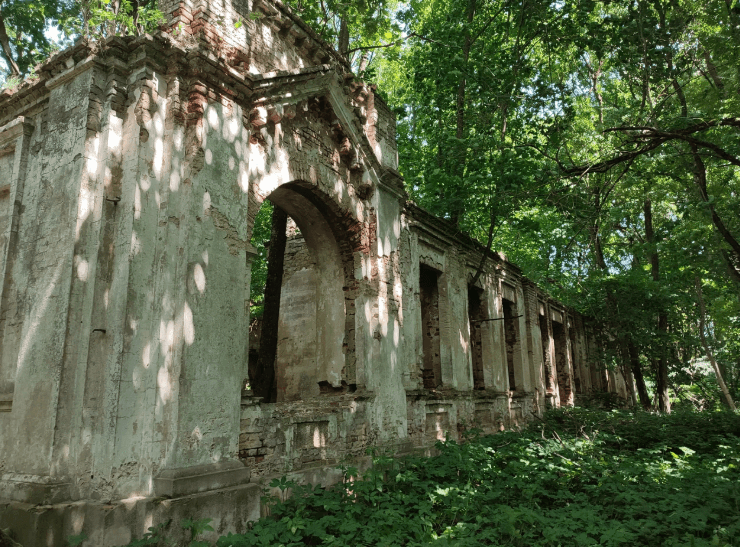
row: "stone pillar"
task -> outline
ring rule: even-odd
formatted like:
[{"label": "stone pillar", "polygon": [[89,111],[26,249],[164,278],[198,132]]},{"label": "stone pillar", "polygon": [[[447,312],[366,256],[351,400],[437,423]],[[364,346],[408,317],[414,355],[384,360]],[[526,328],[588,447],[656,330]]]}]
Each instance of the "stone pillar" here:
[{"label": "stone pillar", "polygon": [[544,409],[546,389],[543,356],[543,343],[539,323],[539,303],[537,295],[537,289],[535,285],[527,280],[523,284],[526,328],[528,348],[528,361],[532,382],[532,388],[536,402],[538,412]]},{"label": "stone pillar", "polygon": [[[3,258],[2,301],[2,350],[0,368],[3,378],[3,397],[0,415],[0,453],[5,464],[0,482],[0,498],[43,504],[69,498],[71,478],[68,471],[76,447],[54,440],[68,433],[75,425],[66,419],[60,407],[79,406],[80,400],[67,401],[61,383],[76,376],[75,362],[67,364],[65,341],[70,336],[78,340],[81,325],[71,317],[79,302],[71,294],[72,283],[84,283],[90,274],[90,263],[78,257],[82,229],[94,223],[100,191],[86,182],[88,172],[96,170],[95,157],[86,145],[96,139],[95,127],[88,128],[88,114],[95,109],[91,88],[97,72],[93,61],[83,67],[70,67],[66,75],[47,82],[48,101],[44,110],[32,119],[18,119],[0,130],[0,142],[9,155],[3,155],[4,164],[12,163],[12,174],[0,184],[6,184],[8,219],[3,231],[8,237]],[[62,460],[65,465],[53,467],[54,460]],[[92,139],[86,140],[88,129],[92,129]]]},{"label": "stone pillar", "polygon": [[493,276],[487,292],[489,310],[491,310],[491,318],[497,319],[491,322],[490,332],[491,336],[492,353],[491,372],[491,382],[490,387],[495,391],[508,394],[509,388],[506,346],[502,297],[501,296],[501,282],[499,276]]},{"label": "stone pillar", "polygon": [[516,300],[515,315],[517,315],[518,348],[515,357],[515,370],[518,374],[517,381],[521,386],[521,391],[528,394],[533,392],[535,388],[535,383],[530,356],[530,346],[528,342],[527,307],[527,302],[525,299],[523,286],[520,281],[515,288]]},{"label": "stone pillar", "polygon": [[[496,382],[495,365],[498,362],[494,338],[495,324],[500,321],[483,321],[480,326],[481,355],[483,367],[483,380],[485,389],[496,389]],[[492,294],[496,294],[495,279],[493,275],[489,274],[483,274],[481,278],[482,282],[483,290],[481,294],[481,306],[485,311],[487,320],[495,317],[496,311],[495,303],[493,301]]]}]

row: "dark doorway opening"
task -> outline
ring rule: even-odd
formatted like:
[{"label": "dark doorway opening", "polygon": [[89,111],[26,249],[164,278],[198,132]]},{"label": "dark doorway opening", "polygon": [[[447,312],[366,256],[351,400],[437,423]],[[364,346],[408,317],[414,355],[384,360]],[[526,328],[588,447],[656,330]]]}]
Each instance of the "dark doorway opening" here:
[{"label": "dark doorway opening", "polygon": [[433,389],[441,385],[441,353],[439,296],[438,281],[440,273],[432,268],[420,264],[420,300],[423,342],[423,368],[422,375],[424,388]]},{"label": "dark doorway opening", "polygon": [[515,303],[507,299],[503,299],[503,310],[507,365],[510,391],[516,391],[517,387],[515,364],[515,354],[519,349],[520,340],[519,333],[519,324],[514,312],[516,308]]},{"label": "dark doorway opening", "polygon": [[570,400],[571,390],[571,385],[567,363],[567,345],[565,333],[565,329],[562,323],[553,321],[552,326],[555,355],[555,359],[558,389],[561,404],[565,404]]},{"label": "dark doorway opening", "polygon": [[485,389],[484,370],[484,364],[482,342],[482,332],[485,326],[485,321],[488,317],[487,308],[484,301],[484,294],[482,290],[473,286],[468,286],[468,308],[470,331],[470,344],[472,360],[472,366],[474,389],[479,390]]}]

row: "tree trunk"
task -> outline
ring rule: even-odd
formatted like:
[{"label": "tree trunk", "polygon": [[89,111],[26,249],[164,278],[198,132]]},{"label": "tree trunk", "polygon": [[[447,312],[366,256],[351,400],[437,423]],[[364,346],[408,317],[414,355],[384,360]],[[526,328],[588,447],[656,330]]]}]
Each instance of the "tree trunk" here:
[{"label": "tree trunk", "polygon": [[[456,100],[456,125],[457,155],[453,159],[453,170],[456,176],[461,179],[465,173],[465,167],[467,151],[466,146],[462,141],[465,134],[465,104],[468,62],[472,43],[471,26],[474,19],[476,4],[476,0],[468,0],[467,15],[467,21],[465,31],[465,37],[463,45],[463,64],[461,74],[458,81],[458,86]],[[450,216],[451,221],[457,226],[463,212],[461,205],[456,200],[451,204],[452,208]]]},{"label": "tree trunk", "polygon": [[707,187],[706,172],[706,168],[696,145],[690,145],[693,159],[693,175],[694,181],[700,191],[701,198],[708,205],[713,223],[718,233],[729,246],[730,250],[721,249],[721,253],[726,263],[731,280],[733,281],[738,292],[738,297],[740,300],[740,243],[727,228],[709,198]]},{"label": "tree trunk", "polygon": [[735,410],[737,409],[726,385],[720,368],[707,342],[704,330],[706,313],[702,293],[701,282],[699,277],[695,277],[695,282],[700,312],[699,318],[700,322],[699,329],[701,342],[707,356],[715,372],[718,383],[725,397],[727,403],[730,409]]},{"label": "tree trunk", "polygon": [[[658,407],[661,412],[671,413],[668,379],[667,339],[668,321],[667,313],[661,302],[658,319],[658,330],[659,338],[658,342],[660,350],[659,357],[657,361],[656,380],[656,388],[658,399]],[[644,203],[644,212],[646,239],[649,245],[654,246],[655,240],[652,219],[652,209],[651,200],[646,199]],[[657,248],[652,247],[650,256],[652,280],[657,283],[660,279],[659,266],[659,259]]]},{"label": "tree trunk", "polygon": [[369,52],[367,51],[363,51],[361,55],[358,70],[358,75],[361,75],[366,71],[369,60]]},{"label": "tree trunk", "polygon": [[642,372],[638,349],[634,342],[630,340],[627,345],[630,359],[632,374],[633,374],[641,406],[648,412],[651,408],[651,401],[646,386]]},{"label": "tree trunk", "polygon": [[349,32],[347,19],[343,16],[340,22],[340,30],[338,38],[338,50],[341,55],[346,58],[348,53],[349,47]]},{"label": "tree trunk", "polygon": [[263,397],[264,402],[275,402],[277,398],[276,376],[275,365],[277,351],[280,304],[286,242],[287,214],[275,204],[273,209],[270,244],[268,254],[268,269],[264,295],[264,312],[261,330],[260,350],[256,368],[256,376],[253,380],[253,390],[256,396]]},{"label": "tree trunk", "polygon": [[622,363],[621,367],[622,373],[631,402],[631,406],[636,407],[638,403],[638,397],[634,377],[631,371],[629,353],[627,345],[624,340],[620,340],[617,344]]},{"label": "tree trunk", "polygon": [[15,61],[10,46],[10,42],[4,19],[0,14],[0,45],[2,48],[3,54],[9,67],[11,76],[19,76],[21,75],[18,64]]}]

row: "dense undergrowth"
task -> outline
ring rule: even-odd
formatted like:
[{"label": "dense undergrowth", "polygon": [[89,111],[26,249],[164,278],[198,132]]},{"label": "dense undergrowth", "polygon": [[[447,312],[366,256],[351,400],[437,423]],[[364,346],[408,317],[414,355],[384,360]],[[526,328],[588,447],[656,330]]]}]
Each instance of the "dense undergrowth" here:
[{"label": "dense undergrowth", "polygon": [[451,441],[437,444],[439,454],[431,458],[375,456],[373,467],[360,478],[355,469],[346,469],[345,482],[328,489],[297,486],[284,479],[275,483],[292,496],[269,500],[271,515],[254,523],[249,533],[219,538],[217,547],[288,546],[318,545],[331,546],[499,545],[516,546],[740,546],[740,415],[727,412],[707,413],[677,413],[665,416],[618,411],[608,412],[571,408],[552,411],[523,431],[479,437],[473,430],[464,444]]}]

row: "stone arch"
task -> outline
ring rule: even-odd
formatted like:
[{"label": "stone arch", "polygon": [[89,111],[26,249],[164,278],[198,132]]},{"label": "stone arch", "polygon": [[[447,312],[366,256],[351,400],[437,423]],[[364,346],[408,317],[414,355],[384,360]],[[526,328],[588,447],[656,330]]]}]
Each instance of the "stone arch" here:
[{"label": "stone arch", "polygon": [[[256,212],[264,201],[268,200],[285,211],[299,229],[311,256],[313,272],[305,272],[309,283],[315,283],[316,312],[315,325],[315,354],[311,358],[315,363],[315,378],[293,379],[294,382],[303,383],[301,390],[309,396],[327,392],[339,392],[355,388],[357,383],[355,341],[355,300],[358,294],[358,283],[354,274],[367,243],[363,243],[364,224],[353,217],[351,213],[342,209],[333,199],[313,184],[302,181],[283,183],[263,197],[256,191],[250,204],[254,213],[249,220],[249,231],[251,235]],[[288,374],[279,368],[289,365],[279,357],[276,368],[278,387],[289,390],[278,395],[278,400],[296,399],[296,385],[291,387],[284,385]],[[281,329],[289,333],[289,320],[281,303]],[[294,332],[291,336],[306,336],[309,334]],[[289,342],[284,351],[291,351]]]}]

